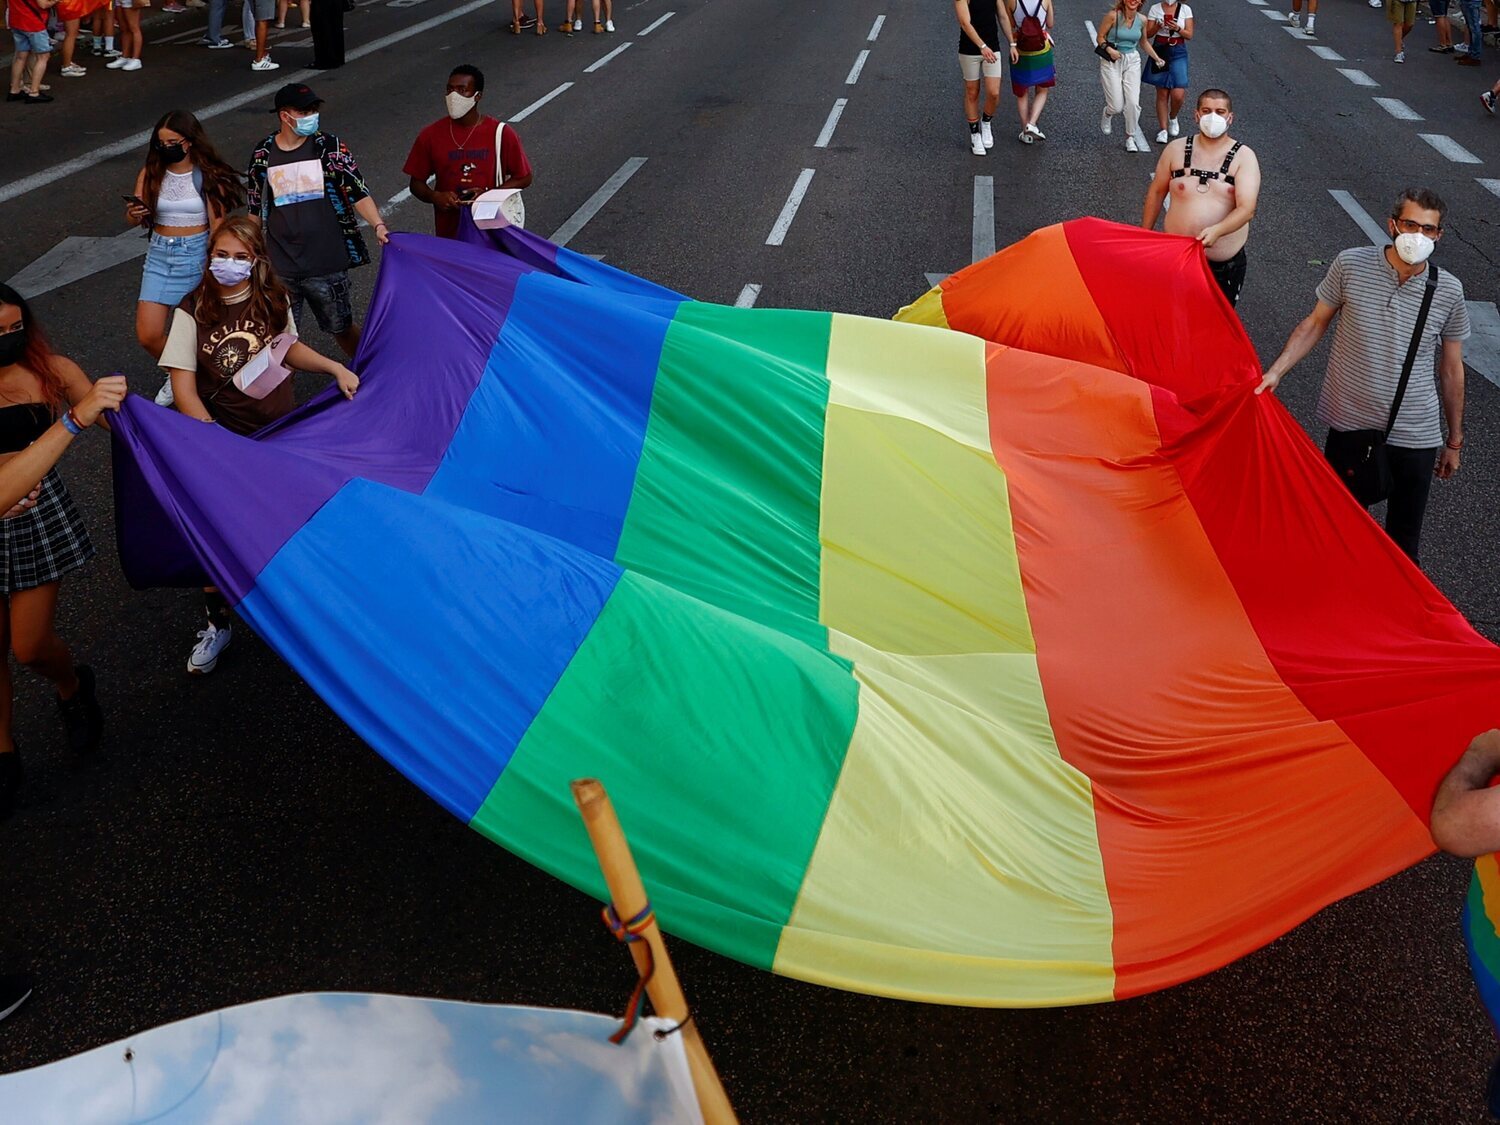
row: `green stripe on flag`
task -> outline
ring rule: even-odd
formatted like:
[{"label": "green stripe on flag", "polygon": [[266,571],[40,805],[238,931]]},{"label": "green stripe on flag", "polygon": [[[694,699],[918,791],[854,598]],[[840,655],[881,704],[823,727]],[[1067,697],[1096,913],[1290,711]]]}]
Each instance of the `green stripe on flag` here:
[{"label": "green stripe on flag", "polygon": [[634,489],[615,557],[623,567],[661,580],[699,598],[826,648],[826,630],[818,623],[820,590],[820,501],[831,313],[740,309],[690,302],[680,307],[666,334]]},{"label": "green stripe on flag", "polygon": [[792,911],[849,744],[857,713],[857,686],[845,663],[778,632],[708,606],[649,579],[626,573],[470,825],[535,864],[603,899],[603,883],[568,786],[573,779],[595,776],[603,782],[617,809],[658,915],[670,931],[752,965],[770,970],[783,926]]}]

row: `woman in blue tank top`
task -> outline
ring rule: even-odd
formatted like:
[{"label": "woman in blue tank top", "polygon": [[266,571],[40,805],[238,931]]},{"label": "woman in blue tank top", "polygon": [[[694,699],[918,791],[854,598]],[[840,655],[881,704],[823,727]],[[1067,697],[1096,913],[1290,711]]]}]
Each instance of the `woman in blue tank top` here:
[{"label": "woman in blue tank top", "polygon": [[1163,61],[1145,36],[1146,20],[1140,9],[1142,0],[1118,0],[1101,20],[1098,29],[1096,52],[1100,57],[1100,77],[1104,95],[1104,106],[1101,118],[1101,131],[1108,136],[1112,131],[1112,117],[1123,115],[1126,136],[1125,149],[1130,152],[1150,151],[1139,126],[1141,70],[1141,51],[1159,65]]}]

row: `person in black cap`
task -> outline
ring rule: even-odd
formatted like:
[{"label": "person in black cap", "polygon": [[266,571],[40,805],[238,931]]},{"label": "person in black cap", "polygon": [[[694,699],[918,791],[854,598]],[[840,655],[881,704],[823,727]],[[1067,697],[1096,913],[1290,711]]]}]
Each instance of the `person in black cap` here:
[{"label": "person in black cap", "polygon": [[258,145],[252,154],[247,174],[249,214],[264,226],[272,264],[291,294],[293,317],[300,322],[304,300],[310,305],[320,327],[333,336],[348,356],[354,356],[361,331],[353,316],[348,269],[366,264],[371,258],[358,228],[359,217],[369,223],[383,246],[390,234],[349,150],[336,136],[319,130],[321,99],[305,84],[291,83],[278,90],[273,111],[279,118],[279,129]]}]

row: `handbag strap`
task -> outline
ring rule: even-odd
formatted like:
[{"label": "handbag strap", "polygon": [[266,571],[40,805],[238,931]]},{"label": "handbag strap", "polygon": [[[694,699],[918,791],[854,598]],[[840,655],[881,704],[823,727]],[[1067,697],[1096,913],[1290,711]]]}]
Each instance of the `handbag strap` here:
[{"label": "handbag strap", "polygon": [[1385,430],[1387,440],[1394,427],[1410,378],[1416,355],[1435,292],[1438,272],[1438,268],[1430,263],[1427,270],[1427,278],[1416,322],[1403,365],[1402,371]]}]

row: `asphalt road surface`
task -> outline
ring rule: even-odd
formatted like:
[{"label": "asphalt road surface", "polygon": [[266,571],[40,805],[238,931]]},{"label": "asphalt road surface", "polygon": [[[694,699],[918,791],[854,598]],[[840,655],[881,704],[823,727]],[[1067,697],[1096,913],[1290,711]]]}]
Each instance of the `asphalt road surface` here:
[{"label": "asphalt road surface", "polygon": [[[406,187],[400,168],[415,132],[439,114],[449,67],[473,61],[489,76],[484,109],[516,121],[536,169],[528,222],[544,234],[572,225],[571,246],[701,299],[889,315],[942,274],[1041,225],[1090,213],[1134,222],[1154,159],[1099,134],[1100,90],[1084,22],[1103,13],[1059,0],[1057,89],[1044,116],[1045,144],[1016,144],[1008,92],[990,157],[971,156],[962,122],[951,8],[934,0],[620,0],[616,36],[509,36],[500,5],[446,0],[371,0],[348,16],[349,66],[305,74],[311,48],[296,31],[275,40],[276,74],[252,74],[249,52],[195,48],[203,14],[149,17],[144,70],[52,78],[54,105],[6,105],[0,118],[0,277],[12,277],[69,236],[113,238],[149,124],[168,107],[196,109],[236,165],[270,128],[270,94],[283,80],[308,79],[325,98],[324,126],[348,140],[383,203]],[[0,829],[0,962],[27,962],[42,981],[34,1002],[0,1027],[0,1071],[34,1065],[206,1009],[297,990],[354,989],[611,1011],[623,1004],[632,973],[588,900],[464,829],[359,742],[275,656],[243,628],[214,676],[193,682],[183,672],[200,611],[190,593],[129,591],[115,566],[107,442],[93,437],[69,454],[65,472],[101,548],[101,559],[64,587],[62,632],[97,669],[110,724],[105,751],[85,765],[66,756],[46,688],[25,676],[17,691],[18,736],[30,772],[19,812]],[[1127,1003],[1064,1010],[972,1011],[879,1000],[781,980],[677,941],[679,967],[729,1091],[747,1121],[1481,1120],[1483,1076],[1497,1049],[1468,979],[1457,922],[1468,865],[1439,857],[1326,910],[1269,947],[1205,978]],[[1494,50],[1477,71],[1426,51],[1433,29],[1422,19],[1405,66],[1392,63],[1385,18],[1359,0],[1328,0],[1310,42],[1256,0],[1202,5],[1192,52],[1194,83],[1233,91],[1236,135],[1258,150],[1266,178],[1241,314],[1263,358],[1275,354],[1337,250],[1366,241],[1358,216],[1380,216],[1403,185],[1435,186],[1453,208],[1436,261],[1463,279],[1474,301],[1497,299],[1500,128],[1476,97],[1500,72]],[[1431,577],[1488,636],[1500,636],[1500,574],[1493,514],[1500,496],[1500,389],[1471,369],[1465,469],[1435,490],[1424,554]],[[94,374],[123,369],[140,392],[160,382],[132,339],[139,258],[47,292],[36,305],[60,346]],[[1322,350],[1285,382],[1282,395],[1309,425]],[[430,212],[411,200],[385,205],[394,228],[431,230]],[[355,274],[361,307],[377,271]],[[1171,293],[1142,293],[1145,317]]]}]

